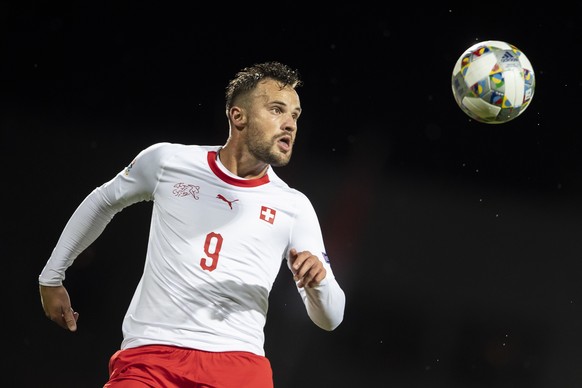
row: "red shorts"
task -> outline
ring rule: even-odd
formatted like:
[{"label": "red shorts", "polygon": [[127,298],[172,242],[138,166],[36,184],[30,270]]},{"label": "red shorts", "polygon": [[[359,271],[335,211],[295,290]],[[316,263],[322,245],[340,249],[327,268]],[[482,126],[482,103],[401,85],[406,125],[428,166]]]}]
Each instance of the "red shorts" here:
[{"label": "red shorts", "polygon": [[109,366],[109,380],[103,388],[143,388],[148,387],[163,388],[179,387],[202,388],[273,388],[272,370],[269,360],[265,357],[248,352],[235,351],[231,352],[208,352],[171,346],[149,345],[117,351],[110,359]]}]

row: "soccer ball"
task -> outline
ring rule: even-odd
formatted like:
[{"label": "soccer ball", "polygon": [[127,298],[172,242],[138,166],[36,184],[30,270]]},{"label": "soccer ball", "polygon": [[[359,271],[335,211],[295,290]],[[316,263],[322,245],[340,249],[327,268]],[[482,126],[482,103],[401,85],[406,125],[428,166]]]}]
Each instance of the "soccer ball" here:
[{"label": "soccer ball", "polygon": [[514,119],[525,111],[533,98],[535,87],[535,77],[533,67],[523,52],[513,45],[502,41],[490,40],[478,43],[470,47],[460,56],[455,65],[452,74],[452,90],[456,101],[460,108],[470,117],[482,123],[493,124],[505,123]]}]

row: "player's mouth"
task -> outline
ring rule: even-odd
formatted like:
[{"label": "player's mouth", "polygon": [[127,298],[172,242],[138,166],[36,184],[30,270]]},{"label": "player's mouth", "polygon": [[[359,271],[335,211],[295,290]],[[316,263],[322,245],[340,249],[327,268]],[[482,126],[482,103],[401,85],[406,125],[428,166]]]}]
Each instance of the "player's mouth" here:
[{"label": "player's mouth", "polygon": [[292,138],[288,134],[277,139],[277,144],[282,151],[286,152],[290,151],[290,150],[292,146]]}]

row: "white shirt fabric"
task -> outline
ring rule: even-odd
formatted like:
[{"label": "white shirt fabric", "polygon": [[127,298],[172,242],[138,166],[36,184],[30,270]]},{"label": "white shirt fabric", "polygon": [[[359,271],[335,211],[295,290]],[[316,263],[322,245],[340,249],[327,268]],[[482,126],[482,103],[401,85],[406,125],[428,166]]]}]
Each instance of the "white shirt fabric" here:
[{"label": "white shirt fabric", "polygon": [[311,203],[305,195],[287,185],[270,169],[263,178],[246,180],[231,174],[216,157],[220,146],[205,146],[157,143],[140,152],[133,162],[108,182],[92,191],[79,206],[66,225],[51,255],[39,277],[39,284],[50,286],[61,285],[67,269],[79,254],[97,238],[116,214],[129,205],[142,201],[153,201],[149,240],[143,274],[124,318],[122,349],[151,344],[172,345],[209,351],[247,351],[264,356],[264,329],[268,307],[268,297],[283,260],[287,260],[289,249],[308,250],[322,261],[328,274],[322,283],[315,288],[297,288],[312,322],[326,330],[334,330],[343,320],[345,296],[334,276],[326,252],[318,219]]}]

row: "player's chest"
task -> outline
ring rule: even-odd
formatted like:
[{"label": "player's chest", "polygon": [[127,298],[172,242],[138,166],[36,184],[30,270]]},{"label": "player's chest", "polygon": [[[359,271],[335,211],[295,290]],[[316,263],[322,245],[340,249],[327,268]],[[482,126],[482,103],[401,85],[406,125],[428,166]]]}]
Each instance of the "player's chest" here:
[{"label": "player's chest", "polygon": [[270,231],[287,229],[292,221],[292,209],[287,198],[283,194],[259,188],[238,188],[211,181],[197,181],[192,179],[188,181],[172,181],[162,182],[158,188],[155,200],[157,207],[170,223],[173,220],[191,225],[198,225],[202,224],[213,229],[236,225],[240,233],[251,230],[268,233]]}]

